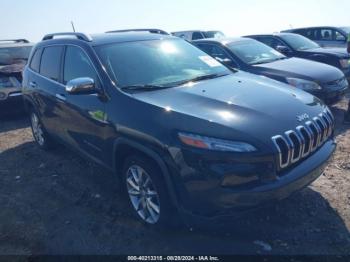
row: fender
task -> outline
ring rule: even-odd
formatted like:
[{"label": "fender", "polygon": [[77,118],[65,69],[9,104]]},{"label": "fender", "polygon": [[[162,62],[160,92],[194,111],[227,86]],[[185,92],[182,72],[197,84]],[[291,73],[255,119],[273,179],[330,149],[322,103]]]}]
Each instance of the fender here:
[{"label": "fender", "polygon": [[173,183],[169,173],[168,169],[159,154],[137,142],[131,140],[127,138],[122,137],[115,139],[113,146],[113,169],[115,173],[117,169],[117,162],[118,160],[116,156],[117,154],[118,147],[122,145],[127,145],[143,153],[154,160],[158,165],[162,172],[166,186],[168,190],[171,200],[174,205],[181,215],[182,208],[179,202],[173,186]]}]

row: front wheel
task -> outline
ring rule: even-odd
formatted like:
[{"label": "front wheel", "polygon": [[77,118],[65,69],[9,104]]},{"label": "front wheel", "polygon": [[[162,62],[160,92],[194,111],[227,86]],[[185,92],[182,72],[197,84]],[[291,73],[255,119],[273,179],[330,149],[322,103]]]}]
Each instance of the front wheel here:
[{"label": "front wheel", "polygon": [[163,178],[160,170],[146,158],[139,156],[134,156],[127,159],[124,166],[123,174],[126,192],[130,201],[130,205],[133,212],[137,218],[146,224],[151,225],[168,225],[169,223],[171,207],[171,202],[169,198]]}]

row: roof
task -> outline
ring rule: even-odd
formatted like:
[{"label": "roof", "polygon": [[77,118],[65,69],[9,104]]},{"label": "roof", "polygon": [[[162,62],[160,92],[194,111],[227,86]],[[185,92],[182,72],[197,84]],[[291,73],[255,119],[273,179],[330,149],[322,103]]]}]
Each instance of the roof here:
[{"label": "roof", "polygon": [[277,36],[292,35],[296,35],[295,33],[282,32],[280,33],[263,34],[259,34],[251,35],[243,36],[247,38],[252,37],[256,37],[271,36]]},{"label": "roof", "polygon": [[178,39],[174,37],[169,35],[159,34],[144,32],[121,32],[119,33],[109,33],[92,35],[92,41],[93,45],[101,45],[110,43],[123,42],[145,41],[150,40],[172,39]]},{"label": "roof", "polygon": [[0,49],[3,48],[9,48],[24,47],[30,47],[34,46],[34,43],[10,43],[6,42],[5,44],[5,42],[3,43],[0,42]]},{"label": "roof", "polygon": [[[44,45],[47,43],[57,43],[61,44],[69,42],[73,42],[78,43],[76,42],[85,43],[94,46],[107,44],[112,43],[132,42],[137,41],[157,40],[164,39],[178,39],[169,35],[157,34],[145,32],[127,32],[107,33],[88,35],[81,33],[73,33],[59,33],[46,35],[43,39],[38,45]],[[54,36],[60,36],[56,38]],[[77,36],[76,38],[73,36]]]}]

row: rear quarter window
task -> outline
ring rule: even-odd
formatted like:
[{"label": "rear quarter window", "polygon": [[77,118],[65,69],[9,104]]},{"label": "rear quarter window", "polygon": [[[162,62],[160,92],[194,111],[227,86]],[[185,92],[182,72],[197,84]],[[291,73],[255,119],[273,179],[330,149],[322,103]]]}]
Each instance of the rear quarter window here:
[{"label": "rear quarter window", "polygon": [[55,81],[59,81],[60,68],[62,55],[63,51],[63,46],[53,46],[51,47],[46,47],[43,51],[41,59],[40,68],[40,74],[50,79]]},{"label": "rear quarter window", "polygon": [[39,72],[40,68],[40,63],[42,51],[41,47],[40,49],[35,50],[35,51],[30,63],[30,67],[33,71],[38,72]]}]

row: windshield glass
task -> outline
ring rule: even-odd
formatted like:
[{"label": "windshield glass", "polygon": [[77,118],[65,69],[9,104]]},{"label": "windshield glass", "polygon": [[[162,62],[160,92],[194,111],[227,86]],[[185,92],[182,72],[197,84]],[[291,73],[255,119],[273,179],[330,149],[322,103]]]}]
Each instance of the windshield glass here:
[{"label": "windshield glass", "polygon": [[206,31],[208,32],[203,32],[206,38],[222,38],[226,36],[220,31]]},{"label": "windshield glass", "polygon": [[111,76],[117,83],[119,87],[123,87],[139,85],[155,85],[168,87],[202,76],[216,74],[214,75],[230,74],[229,70],[218,62],[197,48],[185,41],[180,39],[173,39],[169,40],[158,40],[116,43],[95,47],[98,54],[104,65]]},{"label": "windshield glass", "polygon": [[280,37],[288,44],[294,49],[298,51],[306,50],[311,49],[319,48],[320,46],[316,43],[312,41],[307,38],[300,35],[295,34],[291,34],[289,35],[281,35]]},{"label": "windshield glass", "polygon": [[18,63],[24,60],[25,61],[27,61],[31,50],[32,48],[32,46],[20,47],[4,47],[4,48],[0,46],[0,65],[8,65]]},{"label": "windshield glass", "polygon": [[245,63],[252,65],[257,64],[266,63],[286,58],[285,56],[272,48],[266,45],[255,40],[243,40],[241,41],[233,42],[227,45],[230,50],[240,59]]}]

